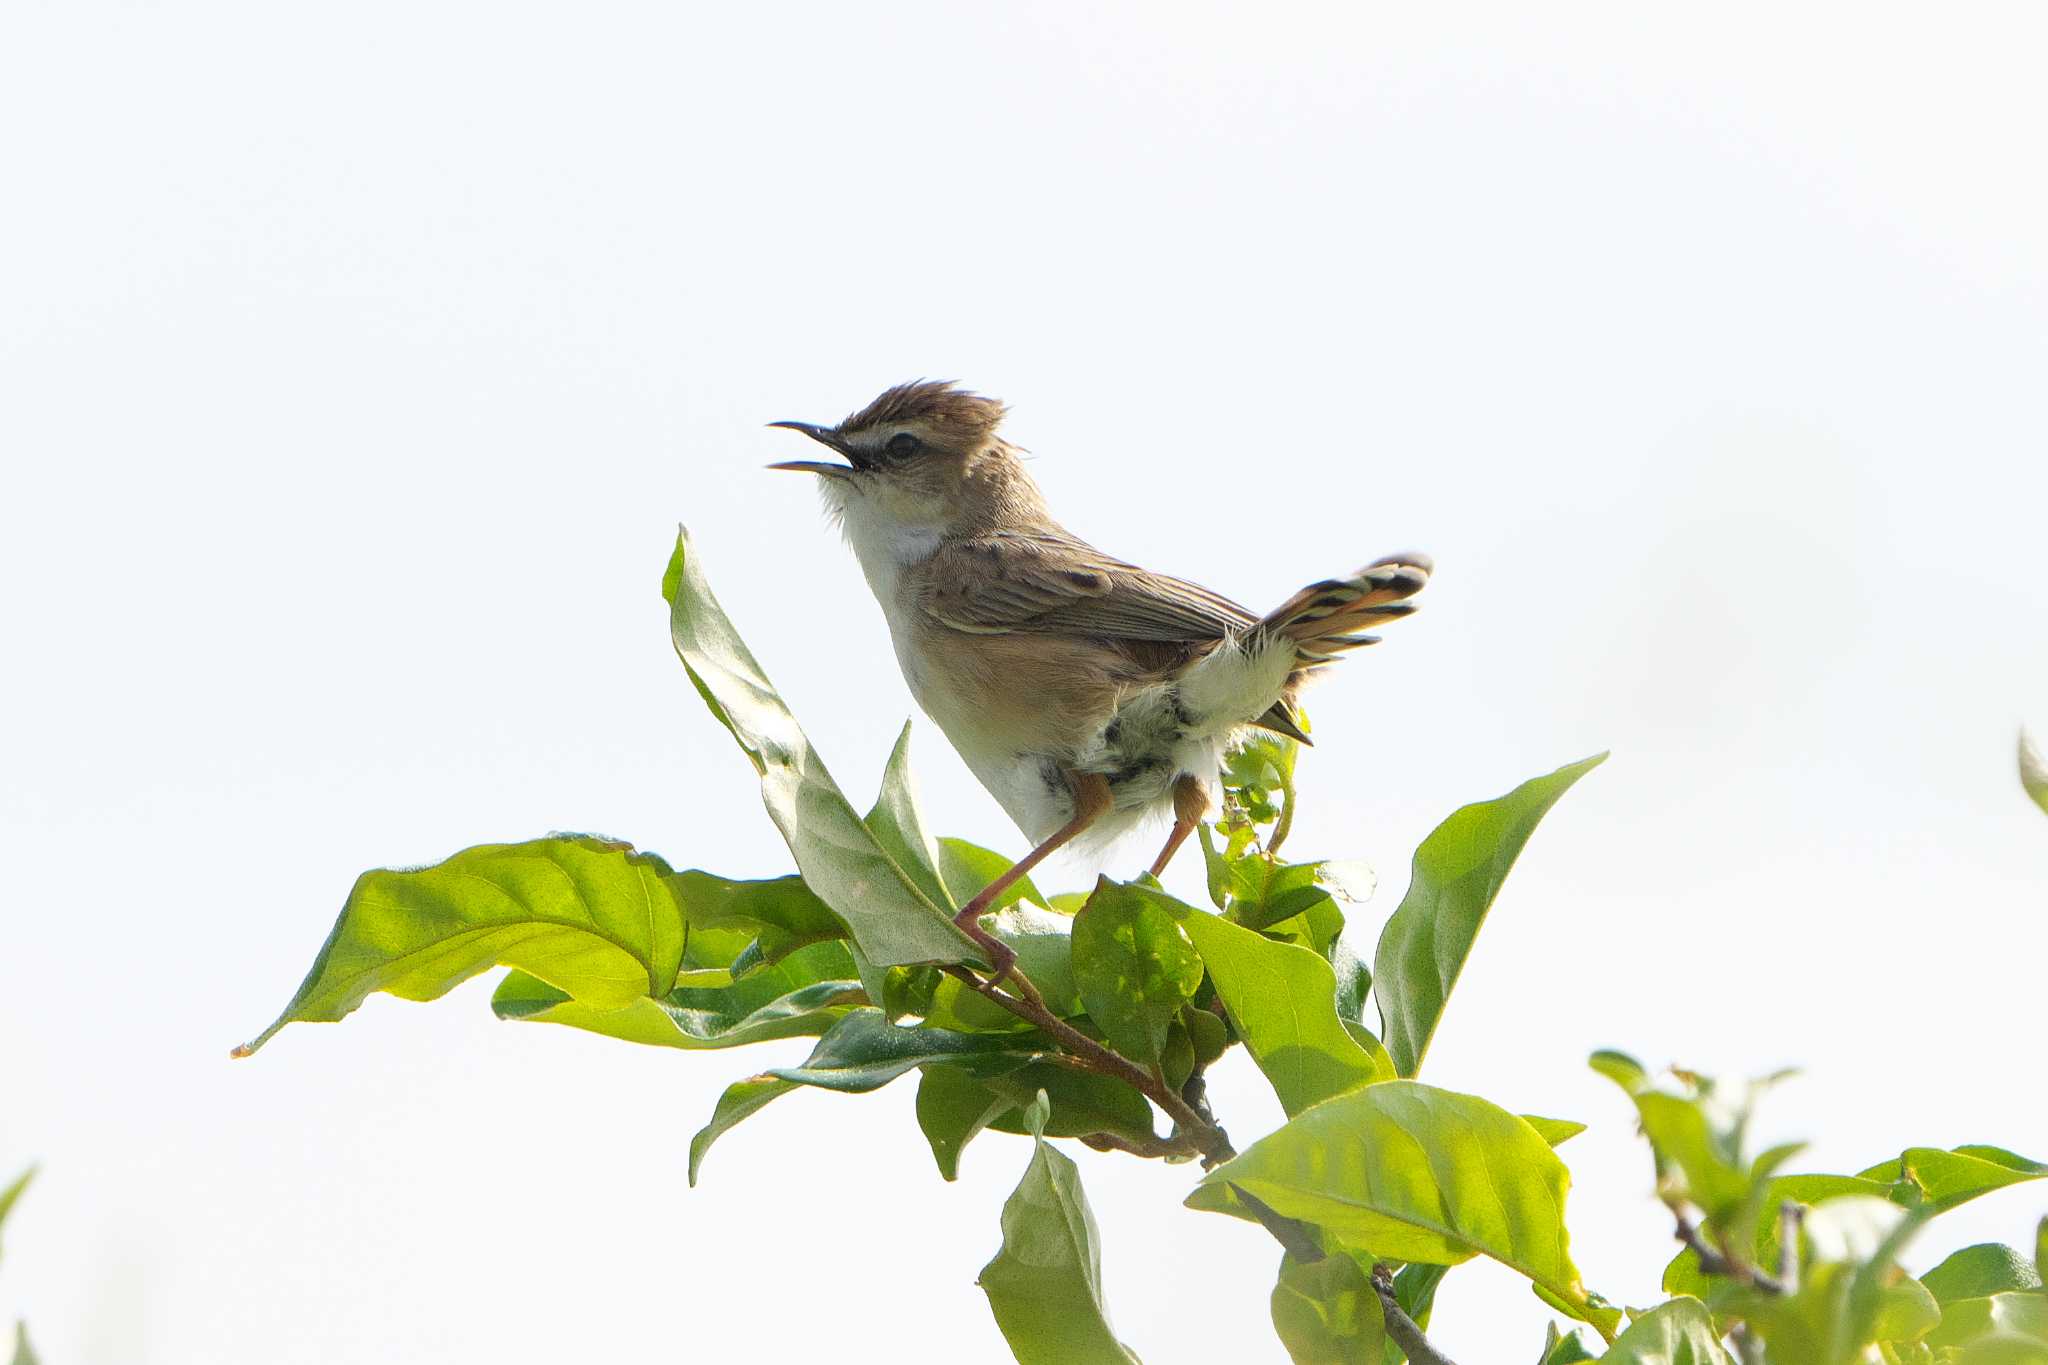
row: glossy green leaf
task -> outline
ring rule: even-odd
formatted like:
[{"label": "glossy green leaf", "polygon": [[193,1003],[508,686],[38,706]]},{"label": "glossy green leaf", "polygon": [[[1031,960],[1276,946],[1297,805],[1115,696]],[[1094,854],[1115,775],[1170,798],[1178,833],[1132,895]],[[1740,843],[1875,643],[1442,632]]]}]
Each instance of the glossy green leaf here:
[{"label": "glossy green leaf", "polygon": [[883,967],[927,962],[956,963],[978,960],[971,942],[884,848],[845,797],[709,589],[698,556],[685,531],[680,533],[663,587],[670,604],[673,643],[699,693],[756,766],[767,811],[788,844],[807,885],[843,921],[868,961]]},{"label": "glossy green leaf", "polygon": [[1919,1278],[1938,1303],[1945,1304],[1961,1299],[1983,1297],[2006,1292],[2025,1292],[2039,1290],[2044,1284],[2035,1264],[2011,1247],[1995,1243],[1982,1243],[1959,1249]]},{"label": "glossy green leaf", "polygon": [[[955,905],[965,905],[988,884],[1010,869],[1015,860],[1005,855],[954,837],[943,837],[938,840],[940,874]],[[1014,882],[993,900],[992,908],[999,909],[1022,901],[1047,909],[1048,904],[1027,875]]]},{"label": "glossy green leaf", "polygon": [[694,1050],[723,1048],[787,1037],[821,1035],[867,999],[857,980],[823,976],[823,971],[851,968],[843,944],[817,943],[732,985],[713,989],[679,987],[659,1001],[643,997],[622,1009],[597,1011],[524,972],[510,972],[493,995],[493,1008],[501,1019],[561,1024],[632,1042]]},{"label": "glossy green leaf", "polygon": [[918,806],[914,781],[909,764],[910,721],[906,721],[888,760],[876,804],[865,818],[866,826],[915,885],[932,903],[950,910],[958,908],[940,874],[938,845],[924,826]]},{"label": "glossy green leaf", "polygon": [[2023,790],[2044,812],[2048,812],[2048,763],[2025,729],[2021,728],[2018,742],[2018,769]]},{"label": "glossy green leaf", "polygon": [[1345,1028],[1335,1009],[1335,978],[1328,962],[1307,949],[1273,940],[1178,901],[1150,887],[1134,884],[1123,889],[1167,911],[1191,939],[1236,1029],[1290,1116],[1356,1087],[1392,1078],[1392,1068],[1384,1052],[1372,1050]]},{"label": "glossy green leaf", "polygon": [[1382,933],[1374,962],[1374,990],[1380,1005],[1385,1043],[1401,1076],[1414,1076],[1440,1022],[1447,1001],[1488,912],[1516,858],[1546,812],[1579,778],[1606,759],[1602,753],[1525,783],[1501,798],[1466,806],[1448,817],[1416,850],[1409,889]]},{"label": "glossy green leaf", "polygon": [[1006,1203],[1002,1215],[1003,1246],[977,1277],[1000,1327],[1019,1365],[1135,1365],[1137,1357],[1115,1338],[1102,1293],[1098,1231],[1073,1162],[1046,1143],[1042,1136],[1050,1101],[1034,1102],[1027,1115],[1027,1125],[1034,1133],[1034,1153],[1022,1181]]},{"label": "glossy green leaf", "polygon": [[1721,1343],[1708,1311],[1698,1300],[1679,1297],[1634,1320],[1600,1359],[1604,1365],[1735,1365],[1732,1357]]},{"label": "glossy green leaf", "polygon": [[799,1087],[794,1082],[763,1074],[746,1078],[731,1085],[721,1094],[710,1121],[693,1136],[689,1147],[687,1177],[691,1187],[696,1184],[703,1159],[713,1144],[726,1132],[779,1097]]},{"label": "glossy green leaf", "polygon": [[982,1080],[960,1066],[936,1064],[923,1068],[916,1100],[916,1116],[944,1180],[957,1180],[960,1157],[968,1143],[1002,1113],[1015,1107],[1012,1098],[992,1092]]},{"label": "glossy green leaf", "polygon": [[1983,1339],[2001,1336],[2035,1341],[2048,1348],[2048,1295],[2032,1292],[2008,1292],[1954,1301],[1943,1306],[1938,1323],[1924,1338],[1930,1347],[1964,1347]]},{"label": "glossy green leaf", "polygon": [[496,964],[519,968],[595,1008],[622,1008],[643,997],[665,995],[676,981],[685,948],[685,922],[662,859],[597,837],[562,835],[520,843],[473,847],[430,867],[407,871],[378,870],[359,877],[308,975],[277,1020],[234,1055],[251,1055],[290,1021],[337,1022],[377,990],[415,1001],[431,1000]]},{"label": "glossy green leaf", "polygon": [[1295,1365],[1355,1365],[1380,1359],[1385,1344],[1381,1301],[1364,1268],[1352,1257],[1340,1252],[1307,1264],[1285,1254],[1269,1301],[1274,1328]]},{"label": "glossy green leaf", "polygon": [[1087,1013],[1114,1049],[1148,1067],[1160,1060],[1171,1020],[1191,998],[1202,980],[1203,962],[1173,913],[1149,895],[1103,878],[1082,910],[1072,919],[1071,971]]},{"label": "glossy green leaf", "polygon": [[867,1093],[920,1066],[943,1061],[979,1062],[999,1067],[1019,1065],[1038,1056],[1045,1049],[996,1036],[966,1034],[925,1027],[902,1027],[888,1023],[879,1009],[865,1008],[852,1011],[821,1037],[804,1063],[797,1067],[769,1069],[765,1074],[789,1081],[849,1093]]},{"label": "glossy green leaf", "polygon": [[2048,1174],[2048,1166],[1995,1146],[1972,1144],[1950,1150],[1922,1147],[1909,1148],[1896,1160],[1882,1162],[1859,1173],[1859,1177],[1892,1185],[1892,1198],[1906,1207],[1930,1206],[1936,1212],[1946,1212],[1977,1197],[2014,1184],[2037,1180]]},{"label": "glossy green leaf", "polygon": [[1389,1259],[1450,1265],[1483,1253],[1529,1277],[1567,1305],[1587,1305],[1586,1291],[1569,1256],[1563,1209],[1570,1176],[1542,1137],[1520,1118],[1484,1100],[1409,1081],[1393,1081],[1357,1089],[1304,1111],[1233,1160],[1210,1172],[1187,1202],[1193,1207],[1245,1214],[1222,1195],[1231,1184],[1246,1190],[1279,1214],[1315,1225],[1352,1247]]},{"label": "glossy green leaf", "polygon": [[1583,1345],[1579,1328],[1568,1332],[1561,1332],[1555,1323],[1547,1323],[1545,1343],[1537,1365],[1577,1365],[1581,1362],[1594,1360],[1598,1358]]}]

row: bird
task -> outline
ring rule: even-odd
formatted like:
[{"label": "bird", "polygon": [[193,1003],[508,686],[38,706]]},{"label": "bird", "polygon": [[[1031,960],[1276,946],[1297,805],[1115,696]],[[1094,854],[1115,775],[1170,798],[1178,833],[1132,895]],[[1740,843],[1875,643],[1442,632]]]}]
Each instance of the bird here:
[{"label": "bird", "polygon": [[1304,682],[1344,652],[1378,642],[1367,630],[1411,614],[1434,566],[1419,552],[1385,556],[1346,576],[1311,582],[1262,617],[1206,587],[1145,569],[1100,551],[1055,521],[1018,448],[1002,435],[1007,405],[948,382],[921,380],[892,387],[838,424],[774,421],[831,449],[840,461],[788,460],[768,467],[816,475],[829,517],[838,523],[886,620],[898,664],[911,694],[1034,847],[959,909],[956,922],[989,958],[998,982],[1015,957],[980,921],[1002,894],[1052,853],[1080,838],[1107,843],[1148,818],[1171,815],[1171,828],[1149,871],[1157,878],[1212,807],[1226,755],[1259,728],[1309,743],[1296,702]]}]

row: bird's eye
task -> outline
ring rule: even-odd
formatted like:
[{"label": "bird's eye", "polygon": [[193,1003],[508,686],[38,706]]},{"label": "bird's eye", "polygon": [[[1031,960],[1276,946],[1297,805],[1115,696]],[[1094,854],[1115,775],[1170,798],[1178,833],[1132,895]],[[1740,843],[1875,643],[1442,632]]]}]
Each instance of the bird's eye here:
[{"label": "bird's eye", "polygon": [[909,432],[899,432],[884,445],[884,453],[893,460],[905,460],[915,455],[923,449],[923,443],[919,437]]}]

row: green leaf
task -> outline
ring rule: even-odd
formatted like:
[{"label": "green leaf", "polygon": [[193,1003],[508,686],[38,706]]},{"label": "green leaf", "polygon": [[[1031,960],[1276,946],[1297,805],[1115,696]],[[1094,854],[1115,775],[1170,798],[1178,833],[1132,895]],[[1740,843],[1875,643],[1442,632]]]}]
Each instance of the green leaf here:
[{"label": "green leaf", "polygon": [[621,1008],[640,998],[665,995],[676,981],[685,948],[684,918],[669,884],[670,870],[660,858],[596,837],[562,835],[522,843],[476,846],[425,869],[369,871],[358,878],[331,933],[298,991],[274,1023],[233,1055],[250,1056],[290,1021],[331,1022],[343,1018],[377,990],[415,1001],[431,1000],[495,964],[517,967],[595,1008]]},{"label": "green leaf", "polygon": [[1616,1340],[1601,1359],[1604,1365],[1734,1365],[1733,1359],[1722,1345],[1707,1309],[1696,1299],[1681,1298],[1670,1301],[1636,1319]]},{"label": "green leaf", "polygon": [[1539,1134],[1520,1118],[1483,1100],[1410,1081],[1393,1081],[1357,1089],[1304,1111],[1232,1161],[1209,1173],[1187,1201],[1191,1207],[1245,1214],[1220,1196],[1234,1183],[1282,1215],[1307,1222],[1376,1257],[1451,1266],[1483,1253],[1522,1273],[1567,1305],[1591,1306],[1568,1252],[1563,1207],[1570,1179],[1564,1166]]},{"label": "green leaf", "polygon": [[25,1322],[18,1322],[14,1354],[11,1365],[38,1365],[38,1358],[31,1346],[27,1335]]},{"label": "green leaf", "polygon": [[1171,1020],[1193,996],[1203,977],[1203,963],[1173,914],[1152,898],[1103,878],[1086,904],[1072,921],[1071,957],[1073,978],[1088,1014],[1114,1049],[1148,1067],[1159,1061]]},{"label": "green leaf", "polygon": [[717,1101],[712,1118],[692,1138],[689,1149],[687,1179],[691,1186],[696,1185],[703,1158],[719,1137],[775,1099],[797,1088],[797,1083],[762,1074],[743,1079],[730,1085]]},{"label": "green leaf", "polygon": [[990,1090],[981,1080],[962,1067],[936,1063],[923,1069],[916,1101],[916,1116],[944,1180],[957,1180],[959,1161],[966,1145],[998,1116],[1013,1107],[1013,1099]]},{"label": "green leaf", "polygon": [[2041,1289],[2043,1281],[2034,1264],[2011,1247],[1994,1243],[1983,1243],[1961,1248],[1919,1278],[1937,1302],[1944,1305],[1960,1299],[1983,1297],[2006,1292],[2027,1292]]},{"label": "green leaf", "polygon": [[1958,1300],[1943,1306],[1938,1325],[1924,1337],[1930,1347],[1963,1347],[1988,1338],[2014,1337],[2048,1346],[2048,1297],[2034,1292],[2009,1292]]},{"label": "green leaf", "polygon": [[[996,878],[1009,870],[1015,860],[1005,855],[954,837],[944,837],[939,840],[939,872],[955,905],[964,905]],[[991,908],[999,910],[1022,900],[1045,909],[1049,904],[1027,876],[1015,881],[994,899]]]},{"label": "green leaf", "polygon": [[0,1189],[0,1225],[4,1225],[5,1220],[36,1174],[38,1167],[31,1165],[3,1189]]},{"label": "green leaf", "polygon": [[1284,1255],[1269,1303],[1273,1324],[1294,1365],[1350,1365],[1379,1359],[1384,1347],[1384,1327],[1381,1303],[1366,1271],[1349,1255],[1338,1252],[1311,1263],[1298,1262],[1291,1254]]},{"label": "green leaf", "polygon": [[909,760],[910,723],[907,719],[886,765],[876,805],[865,818],[865,825],[921,892],[936,905],[949,909],[958,908],[940,875],[938,846],[924,827],[918,807]]},{"label": "green leaf", "polygon": [[1410,887],[1382,932],[1374,962],[1375,993],[1380,1003],[1385,1043],[1401,1076],[1415,1075],[1439,1024],[1446,1003],[1487,914],[1517,856],[1545,813],[1577,780],[1608,757],[1604,752],[1525,783],[1501,798],[1466,806],[1453,814],[1425,839],[1414,855]]},{"label": "green leaf", "polygon": [[[1396,1301],[1418,1328],[1426,1331],[1431,1321],[1435,1296],[1450,1267],[1441,1265],[1409,1264],[1401,1267],[1392,1278]],[[1407,1359],[1405,1352],[1390,1340],[1383,1343],[1382,1358],[1386,1365],[1399,1365]]]},{"label": "green leaf", "polygon": [[1553,1148],[1586,1131],[1587,1125],[1573,1121],[1523,1114],[1522,1119],[1528,1124]]},{"label": "green leaf", "polygon": [[843,944],[825,943],[811,946],[730,986],[714,989],[679,987],[661,1000],[642,998],[622,1009],[597,1011],[524,972],[511,972],[500,984],[491,1001],[499,1018],[561,1024],[632,1042],[693,1050],[724,1048],[788,1037],[820,1035],[867,999],[857,980],[821,977],[820,971],[850,968]]},{"label": "green leaf", "polygon": [[864,955],[876,966],[977,961],[973,944],[885,849],[849,803],[711,593],[686,531],[681,532],[663,586],[671,604],[672,641],[697,690],[755,765],[767,811],[788,844],[807,885],[843,921]]},{"label": "green leaf", "polygon": [[1930,1205],[1935,1213],[1946,1212],[1981,1195],[2018,1183],[2039,1179],[2048,1174],[2048,1166],[1998,1147],[1974,1144],[1947,1150],[1924,1147],[1909,1148],[1896,1160],[1882,1162],[1859,1173],[1859,1177],[1892,1185],[1892,1198],[1906,1207]]},{"label": "green leaf", "polygon": [[1114,1078],[1074,1071],[1051,1062],[1034,1062],[1018,1069],[986,1076],[986,1084],[993,1092],[1008,1096],[1013,1106],[989,1122],[990,1129],[1010,1133],[1026,1133],[1024,1108],[1035,1095],[1043,1094],[1051,1104],[1043,1135],[1051,1137],[1080,1137],[1094,1133],[1107,1133],[1137,1141],[1154,1140],[1153,1114],[1148,1101],[1137,1090]]},{"label": "green leaf", "polygon": [[1076,1137],[1105,1132],[1136,1141],[1155,1140],[1152,1109],[1140,1093],[1117,1080],[1045,1062],[1033,1062],[1001,1072],[984,1059],[967,1065],[940,1063],[925,1066],[916,1103],[919,1122],[945,1180],[956,1179],[960,1155],[967,1143],[984,1130],[1026,1134],[1026,1110],[1037,1096],[1045,1095],[1051,1107],[1042,1127],[1045,1137]]},{"label": "green leaf", "polygon": [[1555,1323],[1547,1323],[1545,1344],[1537,1365],[1572,1365],[1597,1359],[1582,1343],[1579,1329],[1574,1329],[1568,1333],[1561,1332]]},{"label": "green leaf", "polygon": [[1012,1069],[1038,1057],[1046,1049],[997,1036],[967,1034],[925,1027],[908,1028],[890,1024],[879,1009],[864,1008],[851,1011],[822,1036],[802,1066],[771,1069],[764,1074],[789,1081],[849,1093],[867,1093],[912,1070],[932,1062],[969,1061],[999,1069]]},{"label": "green leaf", "polygon": [[2018,764],[2020,780],[2024,791],[2044,812],[2048,812],[2048,763],[2025,729],[2021,728],[2018,742]]},{"label": "green leaf", "polygon": [[1034,1135],[1034,1154],[1022,1180],[1002,1212],[1003,1246],[977,1277],[1000,1327],[1019,1365],[1135,1365],[1137,1358],[1114,1335],[1102,1295],[1098,1231],[1073,1162],[1046,1143],[1042,1135],[1051,1102],[1043,1099],[1033,1104],[1026,1120]]},{"label": "green leaf", "polygon": [[1122,888],[1166,911],[1190,937],[1236,1029],[1290,1116],[1330,1097],[1392,1077],[1392,1066],[1383,1051],[1374,1051],[1347,1030],[1335,1011],[1335,978],[1328,962],[1309,950],[1269,939],[1140,884]]},{"label": "green leaf", "polygon": [[[691,934],[687,958],[709,960],[698,945],[705,938],[721,945],[739,933],[752,936],[759,946],[756,961],[744,965],[741,972],[755,965],[775,962],[814,943],[847,938],[846,928],[796,875],[762,880],[732,880],[696,869],[673,874],[668,883],[682,909]],[[726,964],[737,965],[734,957],[725,957]]]}]

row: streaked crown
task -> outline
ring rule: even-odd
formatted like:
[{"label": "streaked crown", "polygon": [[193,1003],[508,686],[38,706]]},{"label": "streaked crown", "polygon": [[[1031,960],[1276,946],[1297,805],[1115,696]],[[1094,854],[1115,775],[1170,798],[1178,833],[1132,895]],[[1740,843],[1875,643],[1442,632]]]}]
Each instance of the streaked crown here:
[{"label": "streaked crown", "polygon": [[934,445],[957,450],[971,450],[987,440],[1001,423],[1007,409],[1002,402],[968,391],[949,381],[918,380],[891,388],[839,424],[837,431],[842,438],[855,442],[864,434],[912,428]]}]

